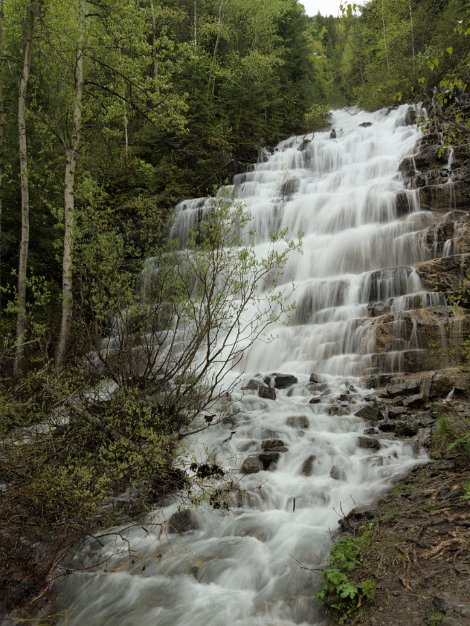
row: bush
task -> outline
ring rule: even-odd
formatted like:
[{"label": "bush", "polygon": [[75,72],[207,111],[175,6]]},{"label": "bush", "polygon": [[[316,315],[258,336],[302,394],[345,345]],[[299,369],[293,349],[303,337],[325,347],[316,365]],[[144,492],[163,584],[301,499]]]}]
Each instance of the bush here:
[{"label": "bush", "polygon": [[364,553],[368,549],[374,530],[374,523],[372,522],[360,528],[359,534],[355,537],[348,536],[342,538],[333,545],[330,554],[330,565],[323,572],[323,582],[315,597],[336,614],[340,624],[345,624],[360,608],[367,601],[372,599],[376,583],[370,579],[358,582],[354,581],[348,574],[360,566]]},{"label": "bush", "polygon": [[307,132],[314,132],[322,130],[326,128],[330,122],[330,109],[328,105],[318,104],[314,104],[304,116],[304,127]]}]

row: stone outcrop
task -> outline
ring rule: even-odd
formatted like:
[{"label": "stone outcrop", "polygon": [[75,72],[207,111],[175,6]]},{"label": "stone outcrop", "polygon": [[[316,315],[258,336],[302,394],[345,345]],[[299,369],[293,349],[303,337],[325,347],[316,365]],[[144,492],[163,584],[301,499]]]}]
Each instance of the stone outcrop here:
[{"label": "stone outcrop", "polygon": [[[378,270],[370,276],[368,315],[370,319],[363,341],[365,354],[370,354],[369,372],[376,377],[370,384],[376,387],[384,383],[388,372],[417,373],[459,366],[465,362],[466,356],[462,348],[470,330],[470,145],[456,146],[451,153],[441,149],[441,135],[437,132],[425,134],[418,144],[416,154],[403,160],[399,168],[404,180],[406,189],[398,194],[396,200],[397,217],[403,217],[414,211],[424,210],[433,213],[430,225],[418,233],[419,243],[429,250],[429,259],[412,268],[402,267]],[[398,304],[386,296],[382,286],[392,279],[407,294],[406,284],[419,277],[423,291],[415,287],[415,292],[403,297]],[[417,405],[421,399],[415,398],[409,403]]]},{"label": "stone outcrop", "polygon": [[436,258],[419,264],[416,269],[425,287],[434,291],[445,292],[449,292],[457,289],[464,285],[470,285],[470,280],[467,275],[470,271],[470,253],[465,253],[446,257]]}]

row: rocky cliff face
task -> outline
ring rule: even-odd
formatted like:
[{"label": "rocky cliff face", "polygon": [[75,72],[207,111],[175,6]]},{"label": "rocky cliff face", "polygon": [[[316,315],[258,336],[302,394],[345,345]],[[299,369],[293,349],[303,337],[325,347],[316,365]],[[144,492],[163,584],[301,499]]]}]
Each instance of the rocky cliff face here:
[{"label": "rocky cliff face", "polygon": [[423,136],[417,147],[417,154],[404,160],[399,167],[407,189],[398,196],[398,212],[404,214],[414,210],[428,211],[432,213],[432,223],[420,234],[421,240],[428,249],[430,259],[416,266],[416,272],[427,294],[407,296],[408,300],[402,311],[389,310],[386,302],[374,301],[374,289],[371,289],[370,315],[374,317],[373,326],[376,350],[374,366],[379,367],[381,358],[388,353],[402,350],[398,370],[405,374],[401,376],[372,376],[369,382],[372,387],[403,381],[411,374],[414,379],[419,372],[425,377],[426,372],[454,368],[463,368],[466,364],[464,341],[468,337],[470,326],[470,144],[462,145],[443,154],[440,149],[441,138],[438,132]]}]

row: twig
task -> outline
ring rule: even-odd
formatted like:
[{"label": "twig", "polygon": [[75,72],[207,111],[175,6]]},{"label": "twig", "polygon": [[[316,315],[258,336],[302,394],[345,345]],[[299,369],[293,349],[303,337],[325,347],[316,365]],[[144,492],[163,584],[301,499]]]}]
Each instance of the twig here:
[{"label": "twig", "polygon": [[324,567],[322,568],[310,568],[308,567],[304,564],[299,561],[294,557],[290,554],[289,553],[290,558],[291,558],[297,563],[300,565],[300,569],[303,570],[315,572],[322,572],[326,569]]}]

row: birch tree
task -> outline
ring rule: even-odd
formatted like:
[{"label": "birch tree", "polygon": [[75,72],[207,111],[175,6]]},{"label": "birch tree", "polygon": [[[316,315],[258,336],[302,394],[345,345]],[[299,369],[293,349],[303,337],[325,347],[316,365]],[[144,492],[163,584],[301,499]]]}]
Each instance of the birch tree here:
[{"label": "birch tree", "polygon": [[73,105],[73,129],[69,140],[65,145],[65,157],[66,161],[64,183],[64,240],[62,270],[62,312],[60,333],[56,353],[56,365],[62,365],[65,359],[67,346],[69,340],[72,321],[73,301],[73,245],[75,214],[75,182],[77,161],[81,138],[82,124],[82,109],[84,82],[84,37],[86,13],[86,0],[78,0],[78,32],[75,63],[75,89]]},{"label": "birch tree", "polygon": [[20,375],[23,360],[26,328],[26,296],[28,259],[30,228],[29,218],[30,212],[27,128],[26,123],[27,93],[31,67],[33,40],[35,21],[40,4],[40,0],[32,0],[27,4],[24,40],[24,49],[22,69],[19,86],[18,105],[18,129],[21,199],[21,235],[19,259],[17,290],[17,303],[18,311],[17,315],[16,342],[14,365],[14,376]]}]

